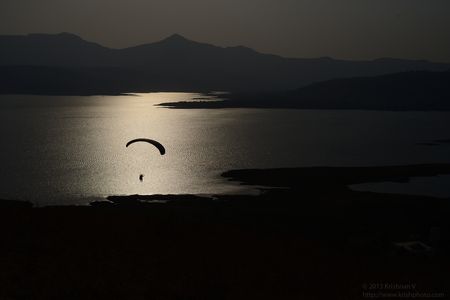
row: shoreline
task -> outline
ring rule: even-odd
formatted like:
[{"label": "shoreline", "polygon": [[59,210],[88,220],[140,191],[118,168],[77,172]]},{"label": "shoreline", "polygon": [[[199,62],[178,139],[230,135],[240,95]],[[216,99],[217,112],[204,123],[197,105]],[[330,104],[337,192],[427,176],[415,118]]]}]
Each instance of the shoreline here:
[{"label": "shoreline", "polygon": [[[102,202],[100,197],[89,197],[98,199],[81,206],[88,206],[92,204],[104,203],[125,203],[139,200],[145,201],[153,201],[176,202],[198,200],[212,200],[223,197],[232,198],[259,197],[263,192],[290,190],[296,193],[302,188],[304,193],[320,193],[319,187],[324,186],[329,190],[335,189],[339,191],[346,190],[357,193],[358,191],[351,190],[350,186],[354,185],[376,183],[406,183],[417,177],[424,178],[450,174],[450,163],[431,163],[427,164],[396,165],[384,166],[344,167],[329,167],[325,166],[259,169],[239,169],[229,170],[221,173],[220,177],[228,182],[258,190],[260,195],[253,193],[213,194],[191,194],[183,193],[179,194],[121,195],[107,195]],[[25,205],[34,206],[33,202],[20,199],[0,199],[6,203],[18,202],[21,206]],[[390,194],[394,196],[410,196],[442,199],[446,198],[409,194]],[[51,204],[37,207],[65,207],[80,206],[71,204],[65,205],[57,205]],[[371,192],[377,194],[389,194],[383,192]]]}]

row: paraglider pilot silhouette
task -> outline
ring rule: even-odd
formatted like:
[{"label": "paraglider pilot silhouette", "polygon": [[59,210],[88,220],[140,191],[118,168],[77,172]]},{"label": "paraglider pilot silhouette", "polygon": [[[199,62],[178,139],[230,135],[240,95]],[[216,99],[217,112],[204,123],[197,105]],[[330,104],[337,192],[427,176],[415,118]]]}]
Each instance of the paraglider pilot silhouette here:
[{"label": "paraglider pilot silhouette", "polygon": [[[143,138],[139,138],[137,139],[136,139],[129,141],[126,145],[127,148],[131,145],[138,142],[143,142],[148,143],[156,147],[159,151],[161,155],[163,155],[167,152],[166,151],[163,145],[156,141],[151,139]],[[143,182],[144,176],[144,174],[140,174],[139,177],[140,182]]]}]

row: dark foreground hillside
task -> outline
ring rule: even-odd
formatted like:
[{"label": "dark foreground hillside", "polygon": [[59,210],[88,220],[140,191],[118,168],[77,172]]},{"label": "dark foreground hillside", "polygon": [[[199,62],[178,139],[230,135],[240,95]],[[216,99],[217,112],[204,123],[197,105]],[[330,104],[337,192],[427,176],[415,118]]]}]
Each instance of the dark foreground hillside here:
[{"label": "dark foreground hillside", "polygon": [[[250,184],[262,184],[288,188],[267,189],[259,196],[227,196],[203,197],[188,195],[168,195],[109,197],[109,201],[93,203],[91,207],[55,207],[33,208],[25,202],[0,201],[0,233],[2,240],[0,251],[0,299],[364,299],[378,297],[390,299],[385,295],[422,295],[426,298],[447,299],[450,291],[449,219],[450,199],[357,192],[349,190],[347,184],[371,181],[403,181],[413,176],[431,176],[450,173],[450,165],[418,165],[418,166],[374,168],[316,168],[230,171],[224,174],[227,178]],[[149,203],[164,199],[167,203]]]}]

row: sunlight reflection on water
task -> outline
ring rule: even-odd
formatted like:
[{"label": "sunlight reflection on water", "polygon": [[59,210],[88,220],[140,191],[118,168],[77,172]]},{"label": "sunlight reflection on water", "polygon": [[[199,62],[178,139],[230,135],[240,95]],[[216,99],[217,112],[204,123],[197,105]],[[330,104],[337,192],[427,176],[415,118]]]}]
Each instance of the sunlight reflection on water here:
[{"label": "sunlight reflection on water", "polygon": [[[1,198],[30,200],[42,204],[84,204],[94,198],[123,194],[236,193],[250,190],[246,187],[232,184],[220,178],[220,173],[230,169],[311,166],[335,166],[380,165],[440,162],[450,162],[446,148],[416,146],[417,142],[448,137],[449,113],[403,113],[385,112],[236,109],[208,110],[197,109],[187,110],[161,108],[154,105],[164,102],[187,101],[204,95],[183,93],[150,93],[121,96],[64,97],[54,96],[0,96],[0,130],[3,140],[0,162]],[[125,147],[127,141],[141,137],[156,139],[166,147],[167,155],[161,156],[156,149],[144,144]],[[139,174],[145,174],[144,182],[139,181]]]}]

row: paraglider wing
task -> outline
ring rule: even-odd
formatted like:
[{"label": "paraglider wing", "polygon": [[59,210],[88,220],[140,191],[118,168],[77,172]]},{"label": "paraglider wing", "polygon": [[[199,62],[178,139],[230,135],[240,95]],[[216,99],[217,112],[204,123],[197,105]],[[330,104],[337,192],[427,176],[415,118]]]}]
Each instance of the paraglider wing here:
[{"label": "paraglider wing", "polygon": [[159,151],[161,155],[164,155],[166,151],[163,145],[158,142],[154,140],[143,138],[138,138],[140,139],[136,139],[129,141],[126,145],[126,147],[130,146],[130,145],[135,143],[138,142],[144,142],[149,143],[156,147]]}]

